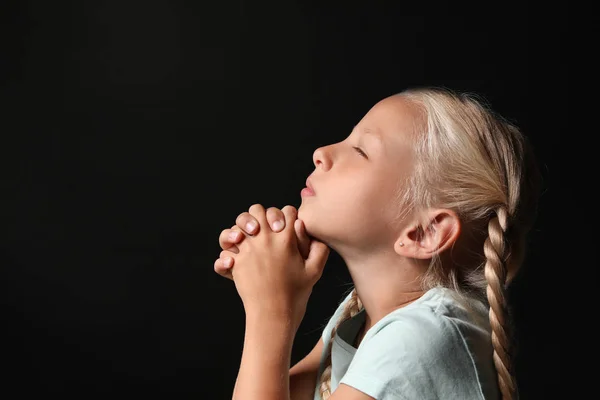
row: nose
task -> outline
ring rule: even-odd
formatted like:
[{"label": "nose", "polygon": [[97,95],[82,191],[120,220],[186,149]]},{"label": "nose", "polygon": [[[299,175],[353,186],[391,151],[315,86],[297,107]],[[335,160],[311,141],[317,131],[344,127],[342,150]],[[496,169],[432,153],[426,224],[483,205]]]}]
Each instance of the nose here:
[{"label": "nose", "polygon": [[320,167],[325,170],[330,169],[331,165],[331,155],[330,146],[324,146],[316,149],[313,154],[313,162],[316,168]]}]

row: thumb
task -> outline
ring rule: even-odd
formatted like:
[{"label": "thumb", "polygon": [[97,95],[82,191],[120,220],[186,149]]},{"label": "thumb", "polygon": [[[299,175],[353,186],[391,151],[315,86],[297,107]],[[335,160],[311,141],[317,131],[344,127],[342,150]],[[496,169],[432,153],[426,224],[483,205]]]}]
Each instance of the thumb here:
[{"label": "thumb", "polygon": [[327,245],[317,240],[313,239],[310,243],[309,252],[308,256],[305,262],[305,267],[307,271],[313,282],[315,282],[319,280],[322,274],[327,260],[330,253],[330,249]]}]

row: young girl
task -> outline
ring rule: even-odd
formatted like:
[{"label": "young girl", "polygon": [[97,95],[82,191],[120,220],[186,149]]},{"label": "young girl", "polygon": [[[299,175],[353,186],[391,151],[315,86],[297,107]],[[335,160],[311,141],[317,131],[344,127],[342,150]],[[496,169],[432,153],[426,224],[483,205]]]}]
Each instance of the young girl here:
[{"label": "young girl", "polygon": [[[265,209],[258,203],[239,216],[234,227],[222,231],[219,241],[223,250],[214,266],[216,272],[233,280],[246,310],[246,330],[242,360],[233,396],[237,399],[327,399],[331,400],[388,399],[516,399],[518,393],[511,363],[511,339],[505,288],[524,261],[528,234],[536,217],[541,175],[526,137],[514,126],[493,112],[485,103],[474,96],[437,88],[412,88],[378,102],[364,116],[345,140],[316,150],[313,156],[315,168],[302,192],[302,206]],[[335,311],[313,351],[289,370],[293,338],[303,317],[312,288],[321,275],[330,248],[338,252],[348,268],[354,287]]]}]

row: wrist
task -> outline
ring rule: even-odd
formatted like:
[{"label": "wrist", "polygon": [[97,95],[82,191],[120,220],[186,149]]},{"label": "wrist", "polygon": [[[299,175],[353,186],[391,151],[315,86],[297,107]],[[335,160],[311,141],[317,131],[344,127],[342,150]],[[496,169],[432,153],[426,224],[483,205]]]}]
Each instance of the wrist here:
[{"label": "wrist", "polygon": [[246,321],[246,327],[250,329],[271,329],[283,332],[291,332],[294,336],[304,316],[305,308],[301,310],[294,310],[290,307],[245,307]]},{"label": "wrist", "polygon": [[252,343],[266,351],[268,350],[278,354],[285,354],[290,357],[294,339],[297,329],[290,320],[285,318],[257,312],[258,313],[251,313],[246,315],[245,344]]},{"label": "wrist", "polygon": [[262,329],[260,328],[283,330],[290,330],[293,326],[291,313],[284,311],[280,311],[261,309],[246,309],[245,316],[246,314],[246,327],[252,329]]}]

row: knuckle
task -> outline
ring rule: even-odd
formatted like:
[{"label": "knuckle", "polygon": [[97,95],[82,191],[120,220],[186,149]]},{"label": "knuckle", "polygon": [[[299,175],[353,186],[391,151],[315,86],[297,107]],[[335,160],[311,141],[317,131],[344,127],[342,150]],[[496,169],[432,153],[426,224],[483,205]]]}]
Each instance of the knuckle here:
[{"label": "knuckle", "polygon": [[294,206],[290,205],[286,205],[282,210],[283,212],[287,212],[293,215],[294,214],[297,212],[296,208]]},{"label": "knuckle", "polygon": [[244,212],[240,214],[239,214],[237,218],[236,219],[236,226],[240,227],[244,227],[245,223],[247,222],[249,217],[252,217],[247,213],[249,212]]},{"label": "knuckle", "polygon": [[219,245],[223,248],[226,243],[228,243],[227,236],[227,234],[223,232],[222,232],[219,237]]},{"label": "knuckle", "polygon": [[[237,245],[244,237],[244,233],[237,225],[233,225],[231,228],[222,230],[219,236],[218,242],[222,250],[220,254],[220,258],[231,256],[231,253],[238,254],[239,252]],[[235,232],[239,232],[242,236],[234,240],[229,236]]]},{"label": "knuckle", "polygon": [[271,220],[276,220],[280,215],[281,217],[281,212],[278,208],[274,207],[271,207],[267,209],[266,214],[268,219]]},{"label": "knuckle", "polygon": [[283,212],[286,218],[288,219],[290,223],[294,223],[297,218],[297,211],[295,207],[290,205],[286,205],[283,209]]},{"label": "knuckle", "polygon": [[260,204],[258,203],[254,203],[256,204],[251,205],[248,212],[253,213],[261,211],[264,211],[264,207]]},{"label": "knuckle", "polygon": [[[257,221],[252,215],[248,213],[244,213],[244,215],[239,217],[238,219],[236,229],[237,230],[247,234],[252,234],[253,232],[251,231],[256,231],[256,227],[260,225],[258,223]],[[248,229],[247,224],[253,221],[255,222],[255,228],[250,230]]]}]

